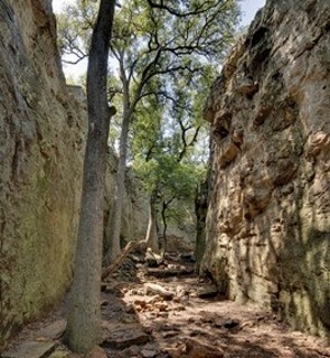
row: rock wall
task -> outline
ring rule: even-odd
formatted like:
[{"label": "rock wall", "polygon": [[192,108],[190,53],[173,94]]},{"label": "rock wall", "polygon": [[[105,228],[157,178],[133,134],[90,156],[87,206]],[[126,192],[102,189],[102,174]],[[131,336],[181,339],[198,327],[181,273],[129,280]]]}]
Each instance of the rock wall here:
[{"label": "rock wall", "polygon": [[2,0],[0,4],[0,81],[1,85],[0,104],[0,161],[1,165],[0,186],[0,348],[8,335],[24,322],[35,316],[61,298],[72,275],[72,259],[79,201],[83,143],[82,126],[78,106],[66,87],[57,50],[55,20],[52,13],[50,0],[29,0],[22,2],[11,0]]},{"label": "rock wall", "polygon": [[[87,122],[84,95],[79,87],[66,87],[56,43],[56,27],[50,0],[1,0],[0,5],[0,160],[1,167],[0,176],[0,352],[10,335],[25,322],[43,313],[61,299],[71,280],[75,241],[80,202],[83,161]],[[125,237],[135,238],[135,234],[144,230],[143,225],[147,226],[148,199],[141,193],[136,197],[136,189],[130,186],[125,200],[124,230],[131,230],[130,235],[123,233]],[[107,174],[107,197],[105,211],[110,211],[113,180],[113,154],[110,153]]]},{"label": "rock wall", "polygon": [[202,266],[211,273],[221,289],[232,299],[243,301],[250,300],[277,313],[280,318],[284,318],[296,328],[318,334],[328,334],[330,326],[330,240],[330,11],[330,2],[323,0],[269,0],[263,10],[258,13],[248,32],[247,37],[238,44],[229,57],[220,76],[214,85],[205,110],[205,118],[212,123],[212,143],[210,189],[210,202],[207,219],[207,247]]}]

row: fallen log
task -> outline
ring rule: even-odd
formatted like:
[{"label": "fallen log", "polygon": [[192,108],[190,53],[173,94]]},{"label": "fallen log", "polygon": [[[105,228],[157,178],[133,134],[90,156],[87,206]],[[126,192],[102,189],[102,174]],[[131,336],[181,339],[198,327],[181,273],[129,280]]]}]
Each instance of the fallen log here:
[{"label": "fallen log", "polygon": [[102,276],[101,277],[103,281],[107,276],[108,276],[112,274],[118,270],[131,251],[146,243],[143,241],[130,241],[125,247],[121,254],[116,259],[113,263],[106,267],[102,272]]}]

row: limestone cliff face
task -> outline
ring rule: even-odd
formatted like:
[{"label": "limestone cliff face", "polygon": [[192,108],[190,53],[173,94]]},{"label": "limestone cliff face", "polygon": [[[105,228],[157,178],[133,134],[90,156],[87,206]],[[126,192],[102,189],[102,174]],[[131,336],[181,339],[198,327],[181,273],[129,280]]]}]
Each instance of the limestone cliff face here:
[{"label": "limestone cliff face", "polygon": [[[70,283],[72,275],[76,230],[79,212],[83,163],[87,121],[83,94],[79,88],[66,86],[56,45],[56,28],[50,0],[1,0],[0,5],[0,196],[0,351],[9,335],[23,323],[39,315],[62,298]],[[147,226],[148,204],[145,194],[136,195],[136,190],[130,186],[126,196],[124,222],[123,228],[131,234],[123,233],[124,238],[139,238],[134,234],[144,230],[143,225]],[[113,155],[109,154],[107,177],[107,194],[105,211],[110,212],[114,169],[111,163]]]},{"label": "limestone cliff face", "polygon": [[22,2],[11,0],[2,0],[0,4],[0,81],[1,85],[0,104],[0,161],[1,165],[0,184],[0,345],[15,328],[57,301],[66,289],[72,273],[72,258],[74,250],[74,241],[80,193],[83,142],[82,125],[77,104],[66,87],[60,64],[56,46],[55,20],[52,14],[50,0],[29,0]]},{"label": "limestone cliff face", "polygon": [[217,281],[220,289],[227,292],[231,299],[242,300],[248,299],[273,310],[297,328],[323,334],[329,332],[330,322],[329,300],[330,294],[330,117],[330,2],[322,0],[299,1],[270,0],[257,16],[249,30],[246,39],[234,49],[223,69],[222,74],[214,85],[205,110],[205,118],[212,123],[212,147],[210,204],[207,219],[207,247],[203,265]]}]

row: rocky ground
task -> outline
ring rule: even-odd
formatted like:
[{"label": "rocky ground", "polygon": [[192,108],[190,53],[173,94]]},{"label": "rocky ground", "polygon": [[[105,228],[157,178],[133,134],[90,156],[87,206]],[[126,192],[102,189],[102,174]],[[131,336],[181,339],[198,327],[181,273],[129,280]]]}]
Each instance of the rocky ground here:
[{"label": "rocky ground", "polygon": [[[101,347],[93,351],[92,358],[254,358],[307,358],[330,357],[330,345],[327,341],[290,330],[286,325],[277,321],[271,313],[261,311],[250,305],[241,305],[228,301],[217,295],[212,285],[208,282],[199,280],[192,272],[193,264],[184,260],[179,261],[173,256],[168,264],[157,268],[146,268],[138,256],[132,255],[123,264],[120,271],[108,278],[102,287],[101,301],[103,334]],[[65,328],[66,306],[64,302],[61,307],[43,320],[30,324],[12,343],[6,352],[2,353],[1,358],[81,358],[67,350],[61,343],[61,337]]]}]

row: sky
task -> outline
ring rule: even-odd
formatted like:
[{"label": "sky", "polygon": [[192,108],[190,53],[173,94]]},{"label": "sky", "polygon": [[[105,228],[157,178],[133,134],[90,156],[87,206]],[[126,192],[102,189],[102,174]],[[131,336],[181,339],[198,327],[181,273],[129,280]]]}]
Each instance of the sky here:
[{"label": "sky", "polygon": [[245,26],[250,24],[254,17],[257,11],[265,5],[265,0],[242,0],[241,2],[242,16],[242,23],[241,25]]},{"label": "sky", "polygon": [[[265,5],[265,0],[242,0],[240,1],[242,12],[242,19],[241,26],[245,26],[249,25],[254,18],[255,15],[258,10]],[[69,65],[64,66],[64,71],[67,76],[75,78],[86,71],[86,61],[83,63],[81,63],[75,66]],[[72,0],[53,0],[53,9],[55,13],[60,12],[61,8],[65,5],[74,1]]]}]

